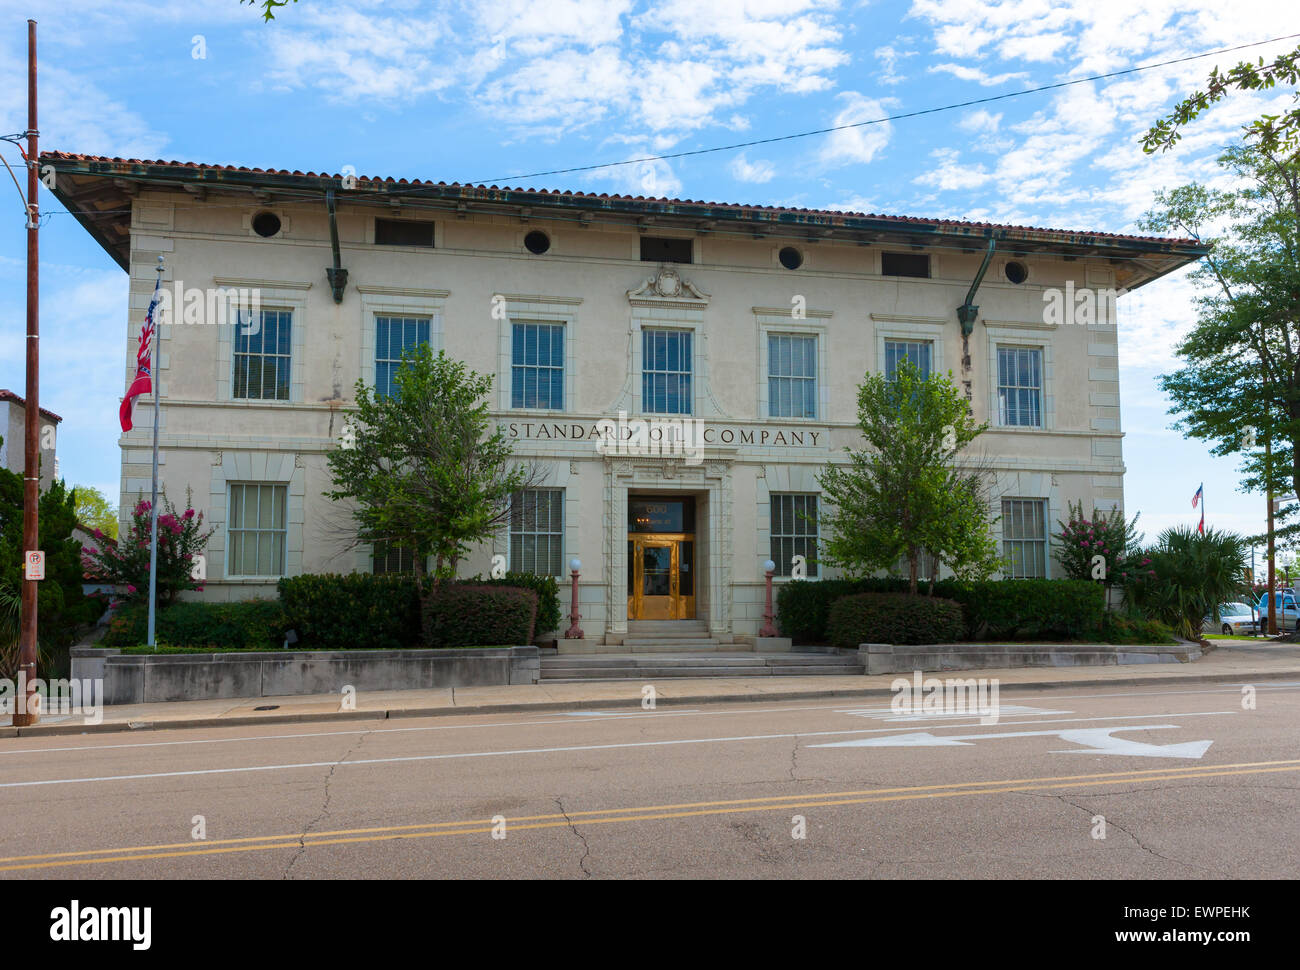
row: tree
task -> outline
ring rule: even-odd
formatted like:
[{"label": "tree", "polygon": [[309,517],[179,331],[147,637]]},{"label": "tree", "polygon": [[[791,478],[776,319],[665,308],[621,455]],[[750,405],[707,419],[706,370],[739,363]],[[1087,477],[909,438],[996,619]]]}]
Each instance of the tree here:
[{"label": "tree", "polygon": [[352,544],[382,544],[413,550],[418,577],[423,577],[426,557],[434,558],[434,586],[455,574],[457,562],[476,544],[490,538],[507,518],[512,493],[538,483],[538,471],[511,463],[512,447],[504,432],[493,424],[486,405],[493,377],[479,374],[440,351],[435,357],[426,344],[404,354],[395,376],[395,393],[389,397],[357,381],[355,407],[350,415],[341,446],[326,455],[335,488],[325,493],[330,499],[351,501],[354,528]]},{"label": "tree", "polygon": [[[44,649],[71,643],[78,625],[93,620],[93,605],[82,592],[81,543],[71,535],[77,522],[73,495],[62,480],[57,480],[39,496],[40,549],[45,552],[46,579],[37,584],[38,637]],[[24,508],[22,476],[0,467],[0,586],[14,593],[22,589],[24,556],[23,529]]]},{"label": "tree", "polygon": [[[1198,288],[1196,325],[1175,349],[1185,366],[1159,380],[1173,403],[1174,427],[1189,436],[1213,443],[1213,454],[1243,456],[1241,490],[1286,492],[1300,487],[1300,331],[1300,161],[1271,156],[1256,146],[1231,147],[1219,159],[1240,187],[1218,191],[1195,183],[1157,194],[1155,207],[1140,221],[1143,228],[1155,232],[1179,231],[1208,245],[1211,251],[1189,277]],[[1279,529],[1280,538],[1295,537],[1300,524]],[[1209,235],[1212,226],[1223,226],[1218,235]]]},{"label": "tree", "polygon": [[[1266,64],[1262,57],[1255,63],[1241,61],[1225,74],[1220,74],[1217,66],[1211,71],[1205,91],[1197,91],[1178,103],[1169,115],[1153,124],[1142,140],[1143,151],[1149,154],[1172,149],[1181,138],[1181,129],[1213,104],[1225,99],[1234,89],[1240,91],[1269,89],[1280,83],[1295,85],[1300,74],[1300,46],[1293,51],[1280,56]],[[1271,155],[1293,151],[1300,136],[1300,107],[1294,107],[1279,115],[1263,115],[1245,128],[1247,135],[1265,153]],[[1300,90],[1293,97],[1293,102],[1300,102]]]},{"label": "tree", "polygon": [[[203,591],[202,571],[196,576],[195,563],[202,554],[214,529],[203,530],[203,514],[193,509],[188,489],[185,510],[178,514],[174,505],[162,493],[158,521],[156,597],[160,609],[173,604],[183,591]],[[85,568],[105,581],[123,589],[125,601],[147,601],[151,558],[152,504],[141,497],[133,508],[128,533],[115,542],[109,541],[101,530],[92,533],[101,545],[84,550]]]},{"label": "tree", "polygon": [[1137,604],[1145,614],[1168,624],[1186,639],[1199,640],[1204,616],[1215,615],[1220,604],[1231,601],[1246,590],[1245,571],[1248,545],[1241,536],[1208,528],[1203,535],[1187,525],[1166,530],[1160,534],[1156,545],[1144,553],[1151,561],[1154,578],[1133,587]]},{"label": "tree", "polygon": [[78,522],[89,530],[97,530],[116,540],[119,531],[118,510],[98,489],[90,486],[79,485],[74,487],[75,507]]},{"label": "tree", "polygon": [[[1139,574],[1146,575],[1150,570],[1150,562],[1141,550],[1142,539],[1136,528],[1140,512],[1128,523],[1118,509],[1086,517],[1082,502],[1069,502],[1068,507],[1068,521],[1057,521],[1061,530],[1053,535],[1055,541],[1053,555],[1062,568],[1066,578],[1081,580],[1100,580],[1106,585],[1127,585],[1138,580]],[[1103,560],[1096,563],[1098,555]]]},{"label": "tree", "polygon": [[890,567],[903,556],[908,562],[909,593],[916,594],[920,556],[928,551],[962,578],[985,578],[1000,566],[984,488],[978,471],[957,461],[957,455],[988,427],[974,422],[961,391],[947,378],[936,374],[924,379],[910,361],[903,360],[892,382],[881,375],[867,375],[858,392],[859,427],[868,447],[860,450],[847,449],[849,464],[830,466],[818,479],[831,507],[822,514],[831,534],[826,544],[827,560],[855,576]]},{"label": "tree", "polygon": [[265,21],[275,20],[274,9],[287,6],[291,2],[296,4],[297,0],[239,0],[240,5],[254,5],[263,7],[263,17]]}]

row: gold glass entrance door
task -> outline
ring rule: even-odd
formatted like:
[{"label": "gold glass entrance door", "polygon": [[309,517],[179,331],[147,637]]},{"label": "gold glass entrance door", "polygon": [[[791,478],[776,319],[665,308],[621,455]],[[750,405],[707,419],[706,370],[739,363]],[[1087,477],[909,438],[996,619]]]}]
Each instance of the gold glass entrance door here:
[{"label": "gold glass entrance door", "polygon": [[693,577],[690,573],[693,565],[693,536],[677,535],[638,535],[629,536],[629,551],[630,563],[628,616],[634,620],[660,620],[693,619],[695,614]]}]

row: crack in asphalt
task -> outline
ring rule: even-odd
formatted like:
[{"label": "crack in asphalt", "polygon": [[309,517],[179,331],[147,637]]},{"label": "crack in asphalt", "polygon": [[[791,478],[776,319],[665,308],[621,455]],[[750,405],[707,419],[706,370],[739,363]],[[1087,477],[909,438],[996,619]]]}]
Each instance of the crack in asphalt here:
[{"label": "crack in asphalt", "polygon": [[370,729],[359,735],[343,756],[331,765],[325,775],[324,782],[324,798],[320,811],[303,829],[298,838],[298,848],[286,866],[281,876],[282,880],[291,878],[291,871],[306,850],[305,836],[311,832],[322,820],[328,816],[331,797],[330,785],[337,767],[347,760],[362,744],[373,729]]},{"label": "crack in asphalt", "polygon": [[577,829],[575,824],[563,806],[561,798],[557,796],[554,800],[569,826],[572,833],[582,843],[584,851],[579,861],[579,867],[585,877],[589,878],[593,875],[587,865],[587,860],[590,855],[590,849],[587,840]]},{"label": "crack in asphalt", "polygon": [[792,746],[791,757],[791,762],[789,772],[790,781],[797,781],[795,774],[797,767],[798,738],[795,738]]}]

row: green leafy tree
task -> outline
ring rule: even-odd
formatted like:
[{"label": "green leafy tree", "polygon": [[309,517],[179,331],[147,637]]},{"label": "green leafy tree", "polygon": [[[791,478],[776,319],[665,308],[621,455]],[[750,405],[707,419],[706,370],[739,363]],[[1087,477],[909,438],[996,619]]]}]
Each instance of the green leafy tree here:
[{"label": "green leafy tree", "polygon": [[117,507],[111,503],[98,489],[90,486],[79,485],[74,488],[76,514],[79,522],[89,530],[97,530],[113,539],[117,539],[119,527]]},{"label": "green leafy tree", "polygon": [[858,423],[867,448],[847,450],[849,463],[830,466],[818,479],[830,505],[822,514],[830,535],[825,545],[827,560],[855,576],[889,568],[902,557],[908,561],[909,593],[917,593],[919,558],[928,551],[962,578],[985,579],[1001,565],[979,471],[958,461],[958,455],[988,427],[973,421],[962,393],[948,378],[936,374],[924,379],[910,361],[903,360],[892,382],[881,375],[868,375],[858,391]]},{"label": "green leafy tree", "polygon": [[[192,497],[187,489],[185,510],[179,513],[164,493],[159,498],[156,595],[158,607],[164,608],[176,602],[183,591],[203,591],[203,580],[195,575],[195,566],[214,530],[203,528],[204,516],[192,507]],[[139,498],[133,510],[127,534],[113,542],[98,528],[93,534],[99,545],[84,549],[85,570],[120,589],[126,602],[147,601],[152,550],[152,506],[149,500]]]},{"label": "green leafy tree", "polygon": [[457,562],[476,544],[490,538],[507,518],[512,493],[537,483],[537,471],[512,463],[512,444],[489,416],[487,401],[493,377],[479,374],[440,351],[435,357],[426,344],[405,353],[394,377],[395,393],[385,396],[358,380],[355,408],[349,416],[340,447],[327,455],[334,488],[324,494],[332,499],[351,502],[354,543],[386,545],[413,550],[417,574],[423,577],[426,557],[434,558],[434,586],[455,574]]},{"label": "green leafy tree", "polygon": [[266,22],[275,19],[274,9],[288,6],[290,2],[294,3],[298,0],[239,0],[240,5],[260,6],[263,11],[263,17]]},{"label": "green leafy tree", "polygon": [[[1204,91],[1196,91],[1178,103],[1168,115],[1155,123],[1142,138],[1142,148],[1147,153],[1170,150],[1181,138],[1182,128],[1211,106],[1227,97],[1234,91],[1267,90],[1279,85],[1295,86],[1300,72],[1300,46],[1293,51],[1279,56],[1266,63],[1262,57],[1256,62],[1242,61],[1224,73],[1220,73],[1218,67],[1213,68]],[[1285,154],[1294,151],[1300,131],[1300,106],[1291,108],[1279,115],[1263,115],[1246,127],[1247,136],[1266,154]],[[1293,95],[1293,102],[1300,102],[1300,90]]]},{"label": "green leafy tree", "polygon": [[[77,523],[74,495],[60,479],[39,496],[38,506],[40,549],[45,552],[46,578],[37,584],[38,636],[41,646],[47,649],[67,645],[73,638],[78,626],[92,619],[93,605],[82,592],[81,543],[71,535]],[[0,586],[16,592],[22,589],[24,555],[23,536],[24,500],[22,476],[0,467]]]},{"label": "green leafy tree", "polygon": [[1161,533],[1155,546],[1144,552],[1151,561],[1152,579],[1132,587],[1136,604],[1147,616],[1165,622],[1186,639],[1200,639],[1204,616],[1215,614],[1220,604],[1232,601],[1247,590],[1245,571],[1249,547],[1244,537],[1208,527],[1203,535],[1190,526],[1177,526]]},{"label": "green leafy tree", "polygon": [[[1241,455],[1241,491],[1286,493],[1300,486],[1300,330],[1300,161],[1278,159],[1250,146],[1235,146],[1220,156],[1220,165],[1238,187],[1223,191],[1195,183],[1157,194],[1156,204],[1140,222],[1144,229],[1156,232],[1176,231],[1202,241],[1212,250],[1189,276],[1197,288],[1197,323],[1175,349],[1185,366],[1159,381],[1173,403],[1174,428],[1188,436],[1211,443],[1214,455]],[[1296,539],[1300,524],[1279,528],[1280,539]]]}]

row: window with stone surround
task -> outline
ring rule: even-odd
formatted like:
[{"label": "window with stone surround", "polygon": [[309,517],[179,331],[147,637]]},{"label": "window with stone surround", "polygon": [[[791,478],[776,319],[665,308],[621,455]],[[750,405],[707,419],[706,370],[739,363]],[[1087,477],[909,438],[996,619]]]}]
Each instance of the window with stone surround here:
[{"label": "window with stone surround", "polygon": [[817,558],[819,533],[818,514],[819,496],[815,494],[775,493],[770,496],[770,510],[771,516],[770,539],[771,560],[775,563],[777,576],[791,576],[793,567],[792,560],[795,555],[802,555],[807,562],[807,577],[818,576]]},{"label": "window with stone surround", "polygon": [[817,385],[817,338],[813,336],[768,333],[768,350],[769,416],[788,418],[817,418]]},{"label": "window with stone surround", "polygon": [[233,397],[237,399],[290,400],[291,359],[292,355],[292,312],[288,310],[264,309],[258,312],[255,326],[251,326],[244,317],[234,329],[233,364]]},{"label": "window with stone surround", "polygon": [[282,484],[247,482],[230,482],[229,487],[229,514],[227,519],[228,561],[227,576],[279,576],[285,574],[285,556],[287,533],[286,507],[287,486]]},{"label": "window with stone surround", "polygon": [[512,323],[511,372],[511,407],[516,408],[530,408],[562,410],[564,406],[564,389],[565,329],[563,323]]},{"label": "window with stone surround", "polygon": [[517,572],[559,576],[563,574],[563,515],[564,489],[542,488],[524,490],[514,493],[511,502],[509,530],[510,570]]},{"label": "window with stone surround", "polygon": [[1009,562],[1006,572],[1007,578],[1047,578],[1047,503],[1045,499],[1017,499],[1002,499],[1001,508],[1003,535],[1002,547],[1003,555]]},{"label": "window with stone surround", "polygon": [[691,414],[693,410],[692,397],[693,360],[692,355],[693,333],[688,330],[642,329],[642,367],[643,373],[642,408],[645,413],[672,414]]},{"label": "window with stone surround", "polygon": [[375,315],[375,396],[391,396],[396,390],[394,378],[401,363],[403,353],[414,350],[422,344],[428,344],[430,340],[430,317]]}]

